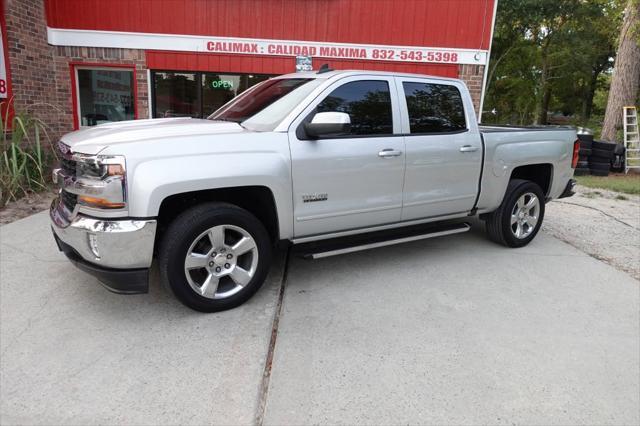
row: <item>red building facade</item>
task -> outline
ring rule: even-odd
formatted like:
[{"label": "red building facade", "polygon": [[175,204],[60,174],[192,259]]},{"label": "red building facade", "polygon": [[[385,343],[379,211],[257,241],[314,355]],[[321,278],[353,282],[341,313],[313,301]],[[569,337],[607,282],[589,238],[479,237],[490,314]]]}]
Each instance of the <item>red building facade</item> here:
[{"label": "red building facade", "polygon": [[325,63],[335,69],[361,69],[397,71],[462,78],[468,85],[477,108],[480,104],[494,21],[496,0],[112,0],[6,0],[3,6],[6,29],[7,69],[12,78],[8,83],[17,109],[31,108],[60,133],[71,129],[115,120],[186,115],[203,117],[246,88],[273,75],[295,72],[297,60],[311,61],[314,69]]}]

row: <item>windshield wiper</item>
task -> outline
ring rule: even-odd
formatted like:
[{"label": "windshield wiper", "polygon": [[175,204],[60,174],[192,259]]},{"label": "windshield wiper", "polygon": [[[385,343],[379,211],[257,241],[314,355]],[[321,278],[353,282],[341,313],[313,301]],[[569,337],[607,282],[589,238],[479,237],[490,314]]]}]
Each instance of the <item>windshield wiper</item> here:
[{"label": "windshield wiper", "polygon": [[211,120],[215,121],[219,121],[232,122],[239,123],[243,120],[236,120],[228,118],[214,118]]},{"label": "windshield wiper", "polygon": [[236,123],[244,129],[246,129],[246,128],[242,123],[243,119],[237,120],[226,118],[217,118],[215,119],[211,119],[214,121],[218,121],[231,122]]}]

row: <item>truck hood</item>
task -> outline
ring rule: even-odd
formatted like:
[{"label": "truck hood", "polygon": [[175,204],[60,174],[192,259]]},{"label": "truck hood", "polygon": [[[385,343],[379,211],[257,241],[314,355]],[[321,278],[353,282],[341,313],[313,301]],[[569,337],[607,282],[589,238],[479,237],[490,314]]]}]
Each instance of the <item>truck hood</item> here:
[{"label": "truck hood", "polygon": [[179,118],[147,119],[107,123],[68,133],[61,138],[62,142],[70,147],[72,151],[88,154],[96,154],[109,146],[133,142],[147,141],[151,143],[155,140],[168,137],[207,135],[234,133],[245,131],[238,123],[203,119],[195,119],[188,117]]}]

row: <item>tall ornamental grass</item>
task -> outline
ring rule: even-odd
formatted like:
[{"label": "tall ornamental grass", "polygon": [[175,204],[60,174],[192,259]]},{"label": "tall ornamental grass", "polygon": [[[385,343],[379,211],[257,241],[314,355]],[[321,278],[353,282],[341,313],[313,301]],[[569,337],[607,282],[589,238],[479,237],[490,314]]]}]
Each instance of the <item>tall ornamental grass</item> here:
[{"label": "tall ornamental grass", "polygon": [[1,145],[0,166],[0,207],[4,206],[7,202],[19,199],[30,193],[46,190],[51,182],[48,178],[51,166],[56,158],[47,130],[46,124],[41,120],[26,112],[15,111],[12,117],[9,113],[11,100],[0,103],[6,111],[0,122]]}]

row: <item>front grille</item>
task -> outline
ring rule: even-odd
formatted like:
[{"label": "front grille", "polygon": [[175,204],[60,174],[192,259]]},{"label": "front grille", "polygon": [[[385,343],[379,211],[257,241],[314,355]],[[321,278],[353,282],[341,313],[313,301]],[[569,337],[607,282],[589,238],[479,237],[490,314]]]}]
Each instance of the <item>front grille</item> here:
[{"label": "front grille", "polygon": [[64,190],[63,189],[60,193],[60,197],[63,205],[71,212],[73,211],[77,203],[77,195],[72,193],[70,193]]},{"label": "front grille", "polygon": [[66,176],[75,176],[76,174],[76,161],[73,160],[69,158],[61,157],[60,166],[62,170]]},{"label": "front grille", "polygon": [[71,150],[69,146],[60,141],[56,145],[58,156],[60,159],[60,167],[66,176],[75,177],[76,175],[76,162],[73,158]]},{"label": "front grille", "polygon": [[65,182],[60,182],[63,189],[60,192],[60,202],[69,213],[73,212],[77,203],[77,195],[66,191],[64,188],[67,183],[67,179],[71,178],[74,182],[76,175],[76,162],[73,157],[70,147],[62,142],[60,140],[56,145],[58,156],[60,160],[60,165],[61,173]]}]

